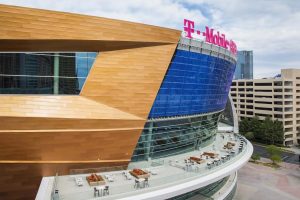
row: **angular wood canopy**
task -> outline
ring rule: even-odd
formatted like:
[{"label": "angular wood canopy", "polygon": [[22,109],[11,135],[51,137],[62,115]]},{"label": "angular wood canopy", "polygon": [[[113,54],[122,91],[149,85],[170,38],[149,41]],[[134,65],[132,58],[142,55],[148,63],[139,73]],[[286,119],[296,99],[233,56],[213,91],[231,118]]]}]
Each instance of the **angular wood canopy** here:
[{"label": "angular wood canopy", "polygon": [[142,24],[104,18],[60,12],[4,5],[0,5],[0,52],[39,52],[43,51],[58,52],[69,51],[74,52],[83,51],[91,51],[100,52],[88,76],[80,95],[75,96],[33,95],[0,95],[0,144],[1,148],[0,157],[0,189],[1,199],[34,198],[42,176],[53,176],[57,171],[60,175],[67,174],[73,169],[84,169],[105,166],[127,165],[131,157],[157,93],[177,45],[181,31]]}]

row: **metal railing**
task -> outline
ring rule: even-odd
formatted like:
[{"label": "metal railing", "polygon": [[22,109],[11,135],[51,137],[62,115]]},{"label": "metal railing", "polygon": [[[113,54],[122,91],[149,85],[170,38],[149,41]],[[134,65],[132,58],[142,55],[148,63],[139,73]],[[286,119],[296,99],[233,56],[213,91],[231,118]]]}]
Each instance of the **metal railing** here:
[{"label": "metal railing", "polygon": [[53,186],[51,194],[51,200],[60,200],[59,192],[58,187],[58,174],[57,172],[54,178]]}]

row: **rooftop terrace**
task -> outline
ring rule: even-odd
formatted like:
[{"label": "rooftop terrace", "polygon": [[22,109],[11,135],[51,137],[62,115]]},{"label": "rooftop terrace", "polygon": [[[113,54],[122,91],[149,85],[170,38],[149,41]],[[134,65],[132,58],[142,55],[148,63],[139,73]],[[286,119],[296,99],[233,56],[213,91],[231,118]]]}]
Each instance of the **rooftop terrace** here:
[{"label": "rooftop terrace", "polygon": [[[229,175],[233,173],[245,164],[251,156],[253,149],[251,143],[238,135],[231,133],[219,133],[212,144],[204,148],[187,153],[171,156],[161,159],[153,160],[146,162],[137,162],[131,163],[126,171],[115,171],[99,173],[105,180],[105,185],[109,186],[109,195],[102,196],[96,198],[103,199],[163,199],[170,198],[175,195],[179,195],[205,186]],[[47,180],[50,185],[55,180],[59,194],[59,199],[70,200],[96,199],[94,196],[94,187],[89,185],[85,178],[91,174],[80,174],[78,175],[72,175],[53,177],[45,177],[42,182]],[[150,176],[148,181],[149,185],[144,188],[144,180],[141,180],[140,188],[135,185],[136,178],[130,175],[126,178],[125,174],[134,168],[138,168],[149,172]],[[188,162],[188,158],[193,157],[199,157],[205,152],[211,152],[216,154],[215,158],[203,156],[204,162],[200,164]],[[230,150],[222,148],[229,142],[236,144]],[[78,186],[76,182],[78,178],[83,180],[82,186]],[[204,195],[202,199],[208,199]]]}]

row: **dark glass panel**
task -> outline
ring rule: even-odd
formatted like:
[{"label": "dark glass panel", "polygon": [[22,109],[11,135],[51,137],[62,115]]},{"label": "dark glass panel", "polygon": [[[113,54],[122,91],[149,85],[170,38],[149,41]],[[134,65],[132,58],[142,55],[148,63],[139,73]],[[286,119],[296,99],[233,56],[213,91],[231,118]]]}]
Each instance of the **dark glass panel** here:
[{"label": "dark glass panel", "polygon": [[140,137],[133,155],[132,157],[132,161],[139,161],[146,160],[150,158],[154,159],[183,153],[192,151],[199,148],[207,145],[209,141],[212,141],[216,133],[217,128],[217,124],[220,113],[201,116],[192,116],[183,118],[179,118],[152,122],[148,121]]},{"label": "dark glass panel", "polygon": [[[83,52],[79,53],[0,53],[0,94],[54,94],[54,84],[56,78],[58,81],[58,94],[79,94],[82,87],[97,55],[97,52]],[[58,64],[59,66],[59,73],[54,75],[55,59],[59,60]]]}]

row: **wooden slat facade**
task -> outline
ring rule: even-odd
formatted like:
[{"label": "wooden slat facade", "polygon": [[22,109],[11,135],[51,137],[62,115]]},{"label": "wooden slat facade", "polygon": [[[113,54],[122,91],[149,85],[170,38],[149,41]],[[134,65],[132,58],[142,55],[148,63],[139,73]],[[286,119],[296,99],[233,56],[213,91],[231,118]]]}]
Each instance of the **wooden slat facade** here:
[{"label": "wooden slat facade", "polygon": [[103,166],[127,165],[131,157],[157,93],[177,45],[180,35],[180,31],[176,30],[118,20],[52,11],[10,6],[0,4],[0,51],[4,52],[43,51],[93,51],[100,52],[88,76],[80,95],[75,96],[33,95],[0,95],[0,199],[34,199],[42,176],[53,176],[57,171],[60,175],[67,174],[74,169],[97,168]]},{"label": "wooden slat facade", "polygon": [[168,44],[170,45],[165,45],[113,51],[101,53],[96,60],[93,67],[81,92],[81,95],[93,99],[102,103],[121,110],[125,112],[133,114],[144,119],[147,118],[158,90],[168,67],[177,44]]}]

